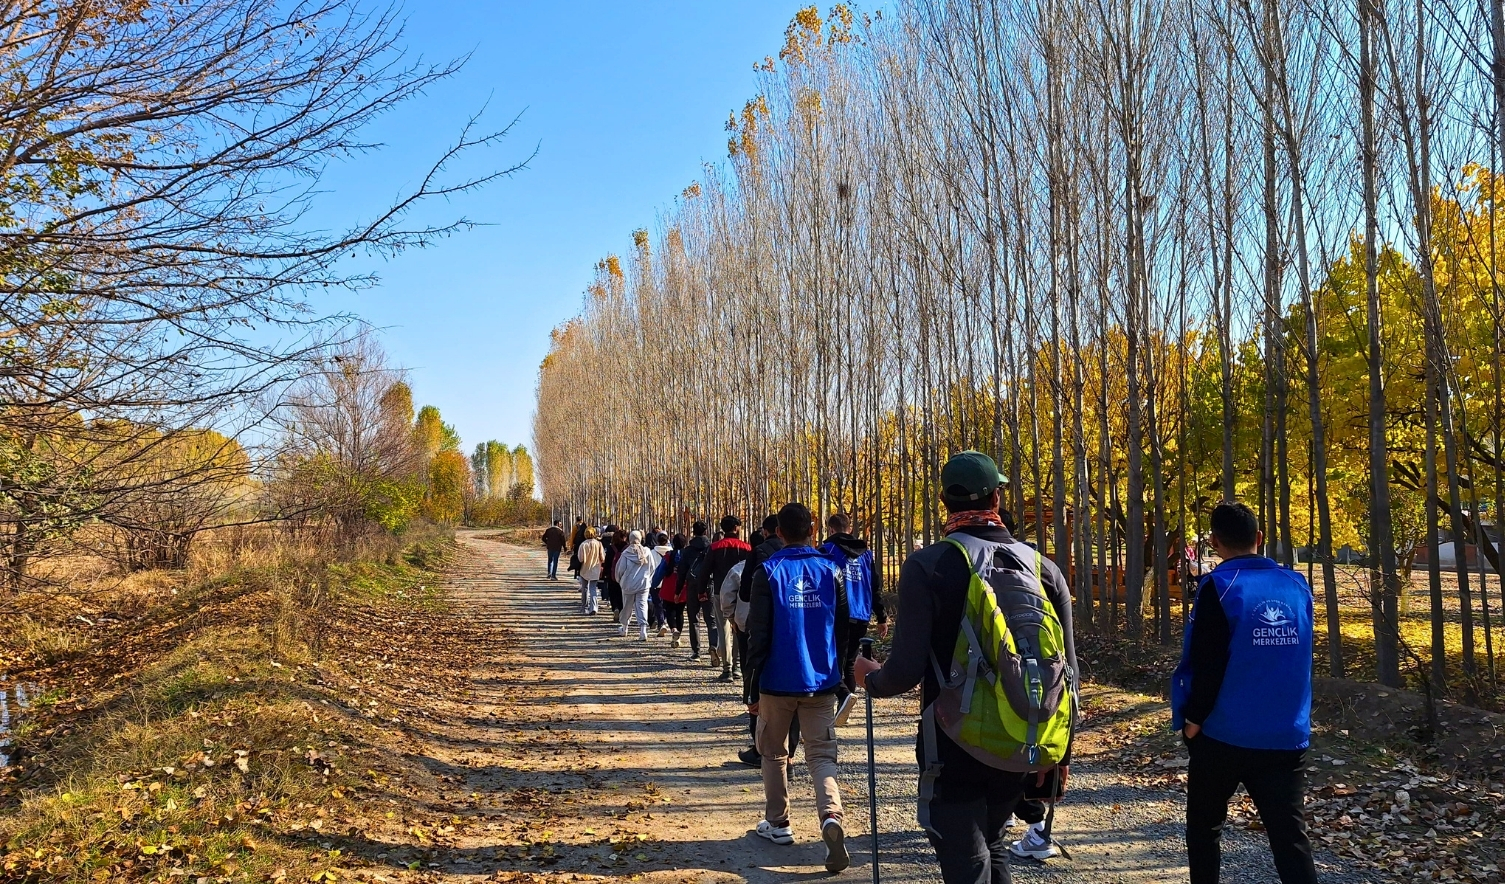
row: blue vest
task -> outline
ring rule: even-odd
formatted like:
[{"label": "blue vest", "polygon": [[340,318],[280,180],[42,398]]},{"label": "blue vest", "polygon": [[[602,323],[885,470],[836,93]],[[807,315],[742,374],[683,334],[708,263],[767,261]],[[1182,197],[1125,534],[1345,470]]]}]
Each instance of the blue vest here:
[{"label": "blue vest", "polygon": [[850,557],[834,543],[826,543],[821,548],[843,571],[849,607],[849,619],[854,622],[868,623],[872,615],[872,584],[873,556],[871,550],[864,550],[859,556]]},{"label": "blue vest", "polygon": [[[1252,749],[1292,750],[1309,747],[1313,656],[1313,594],[1304,577],[1267,558],[1250,556],[1223,562],[1207,578],[1215,587],[1232,632],[1225,677],[1212,712],[1202,724],[1202,731],[1219,742]],[[1195,607],[1184,637],[1183,655],[1172,681],[1173,729],[1184,727],[1183,709],[1191,690],[1190,647],[1197,614]]]},{"label": "blue vest", "polygon": [[811,546],[787,547],[776,552],[763,563],[772,599],[772,638],[769,656],[761,675],[760,689],[776,694],[797,695],[815,694],[835,687],[842,679],[842,668],[836,652],[835,635],[837,565],[824,553]]}]

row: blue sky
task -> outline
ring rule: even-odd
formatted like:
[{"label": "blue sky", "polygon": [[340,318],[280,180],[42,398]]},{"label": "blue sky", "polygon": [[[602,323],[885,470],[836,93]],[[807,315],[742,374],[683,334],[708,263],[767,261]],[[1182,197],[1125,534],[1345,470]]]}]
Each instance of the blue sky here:
[{"label": "blue sky", "polygon": [[596,260],[629,247],[631,229],[653,225],[656,213],[725,153],[724,121],[754,92],[753,63],[776,52],[799,0],[704,0],[700,2],[482,2],[478,0],[408,0],[405,43],[413,54],[435,61],[473,53],[461,74],[381,121],[369,133],[384,145],[380,153],[331,169],[320,214],[357,218],[413,183],[471,115],[485,105],[492,127],[524,114],[506,143],[456,171],[509,164],[539,148],[528,169],[475,195],[428,207],[420,217],[435,219],[463,215],[490,225],[462,233],[427,250],[406,253],[380,266],[380,288],[318,302],[322,309],[354,312],[383,330],[382,341],[395,362],[409,368],[418,403],[437,405],[469,447],[487,439],[530,444],[536,373],[552,327],[577,312]]}]

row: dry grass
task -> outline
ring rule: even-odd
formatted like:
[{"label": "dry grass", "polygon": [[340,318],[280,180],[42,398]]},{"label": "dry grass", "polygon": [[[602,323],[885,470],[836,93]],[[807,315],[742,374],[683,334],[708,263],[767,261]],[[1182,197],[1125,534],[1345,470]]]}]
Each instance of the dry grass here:
[{"label": "dry grass", "polygon": [[450,544],[438,535],[362,550],[358,557],[337,560],[291,543],[205,551],[185,573],[114,578],[117,592],[108,596],[88,587],[48,610],[34,603],[21,629],[5,631],[3,653],[26,668],[25,678],[49,687],[50,708],[32,709],[19,742],[18,764],[0,777],[0,881],[8,882],[334,880],[347,860],[335,830],[364,774],[382,763],[377,748],[390,738],[372,725],[377,710],[346,705],[319,671],[328,626],[341,612],[366,608],[438,607],[438,573]]}]

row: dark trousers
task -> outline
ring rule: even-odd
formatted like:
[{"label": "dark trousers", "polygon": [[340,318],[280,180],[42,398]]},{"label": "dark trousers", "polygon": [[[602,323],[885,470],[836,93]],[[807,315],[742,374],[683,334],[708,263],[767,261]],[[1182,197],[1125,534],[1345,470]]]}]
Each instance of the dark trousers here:
[{"label": "dark trousers", "polygon": [[620,614],[623,608],[623,595],[621,585],[614,580],[607,581],[607,594],[609,603],[613,612]]},{"label": "dark trousers", "polygon": [[692,655],[700,654],[699,625],[703,618],[705,624],[707,636],[707,644],[709,648],[717,648],[719,644],[719,631],[715,627],[714,602],[710,600],[702,602],[692,595],[687,602],[689,617],[688,627]]},{"label": "dark trousers", "polygon": [[[1046,804],[1041,800],[1025,798],[1021,798],[1013,812],[1015,816],[1027,825],[1034,825],[1044,822],[1047,814]],[[1047,777],[1047,783],[1051,782]]]},{"label": "dark trousers", "polygon": [[974,765],[958,765],[950,778],[946,767],[936,780],[934,795],[929,803],[930,827],[927,836],[935,850],[942,879],[947,884],[1006,884],[1010,882],[1008,842],[1006,836],[1007,822],[1020,800],[1025,784],[1020,774],[994,770]]},{"label": "dark trousers", "polygon": [[1244,786],[1257,809],[1268,836],[1276,869],[1283,884],[1314,884],[1317,880],[1303,809],[1307,751],[1258,750],[1232,746],[1202,734],[1189,741],[1190,764],[1188,770],[1186,835],[1191,884],[1218,884],[1220,877],[1221,839],[1229,802],[1240,783]]},{"label": "dark trousers", "polygon": [[648,599],[648,614],[650,627],[656,629],[667,624],[666,613],[662,599],[657,592],[650,592]]},{"label": "dark trousers", "polygon": [[557,572],[562,550],[558,549],[548,549],[547,573],[548,579],[557,579]]},{"label": "dark trousers", "polygon": [[677,633],[684,629],[684,619],[685,603],[665,601],[662,602],[666,620],[670,629]]},{"label": "dark trousers", "polygon": [[854,670],[854,662],[860,651],[860,642],[868,633],[869,624],[865,621],[855,621],[849,621],[849,631],[848,642],[843,663],[843,681],[847,693],[855,692],[856,688]]}]

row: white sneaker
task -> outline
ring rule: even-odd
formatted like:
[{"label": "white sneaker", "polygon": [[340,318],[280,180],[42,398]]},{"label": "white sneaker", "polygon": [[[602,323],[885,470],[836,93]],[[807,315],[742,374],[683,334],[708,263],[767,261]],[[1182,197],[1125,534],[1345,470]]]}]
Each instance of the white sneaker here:
[{"label": "white sneaker", "polygon": [[844,843],[845,837],[843,828],[840,821],[834,817],[825,819],[822,825],[822,838],[826,845],[828,851],[825,866],[827,871],[834,874],[845,870],[850,864],[850,856]]},{"label": "white sneaker", "polygon": [[766,820],[762,820],[757,824],[756,834],[771,841],[776,844],[788,845],[794,842],[791,828],[786,824],[782,826],[775,826]]},{"label": "white sneaker", "polygon": [[669,631],[667,626],[660,626],[656,634],[660,637],[667,635]]},{"label": "white sneaker", "polygon": [[833,726],[840,727],[847,725],[852,710],[856,704],[856,695],[853,693],[846,696],[839,706],[833,721]]},{"label": "white sneaker", "polygon": [[672,634],[672,639],[670,645],[672,649],[678,649],[681,645],[681,641],[680,632],[674,631]]},{"label": "white sneaker", "polygon": [[1044,823],[1039,823],[1028,826],[1022,839],[1014,842],[1010,847],[1010,852],[1015,856],[1043,861],[1060,855],[1060,850],[1044,833]]},{"label": "white sneaker", "polygon": [[618,636],[623,637],[627,636],[628,632],[627,627],[619,627],[618,632]]}]

